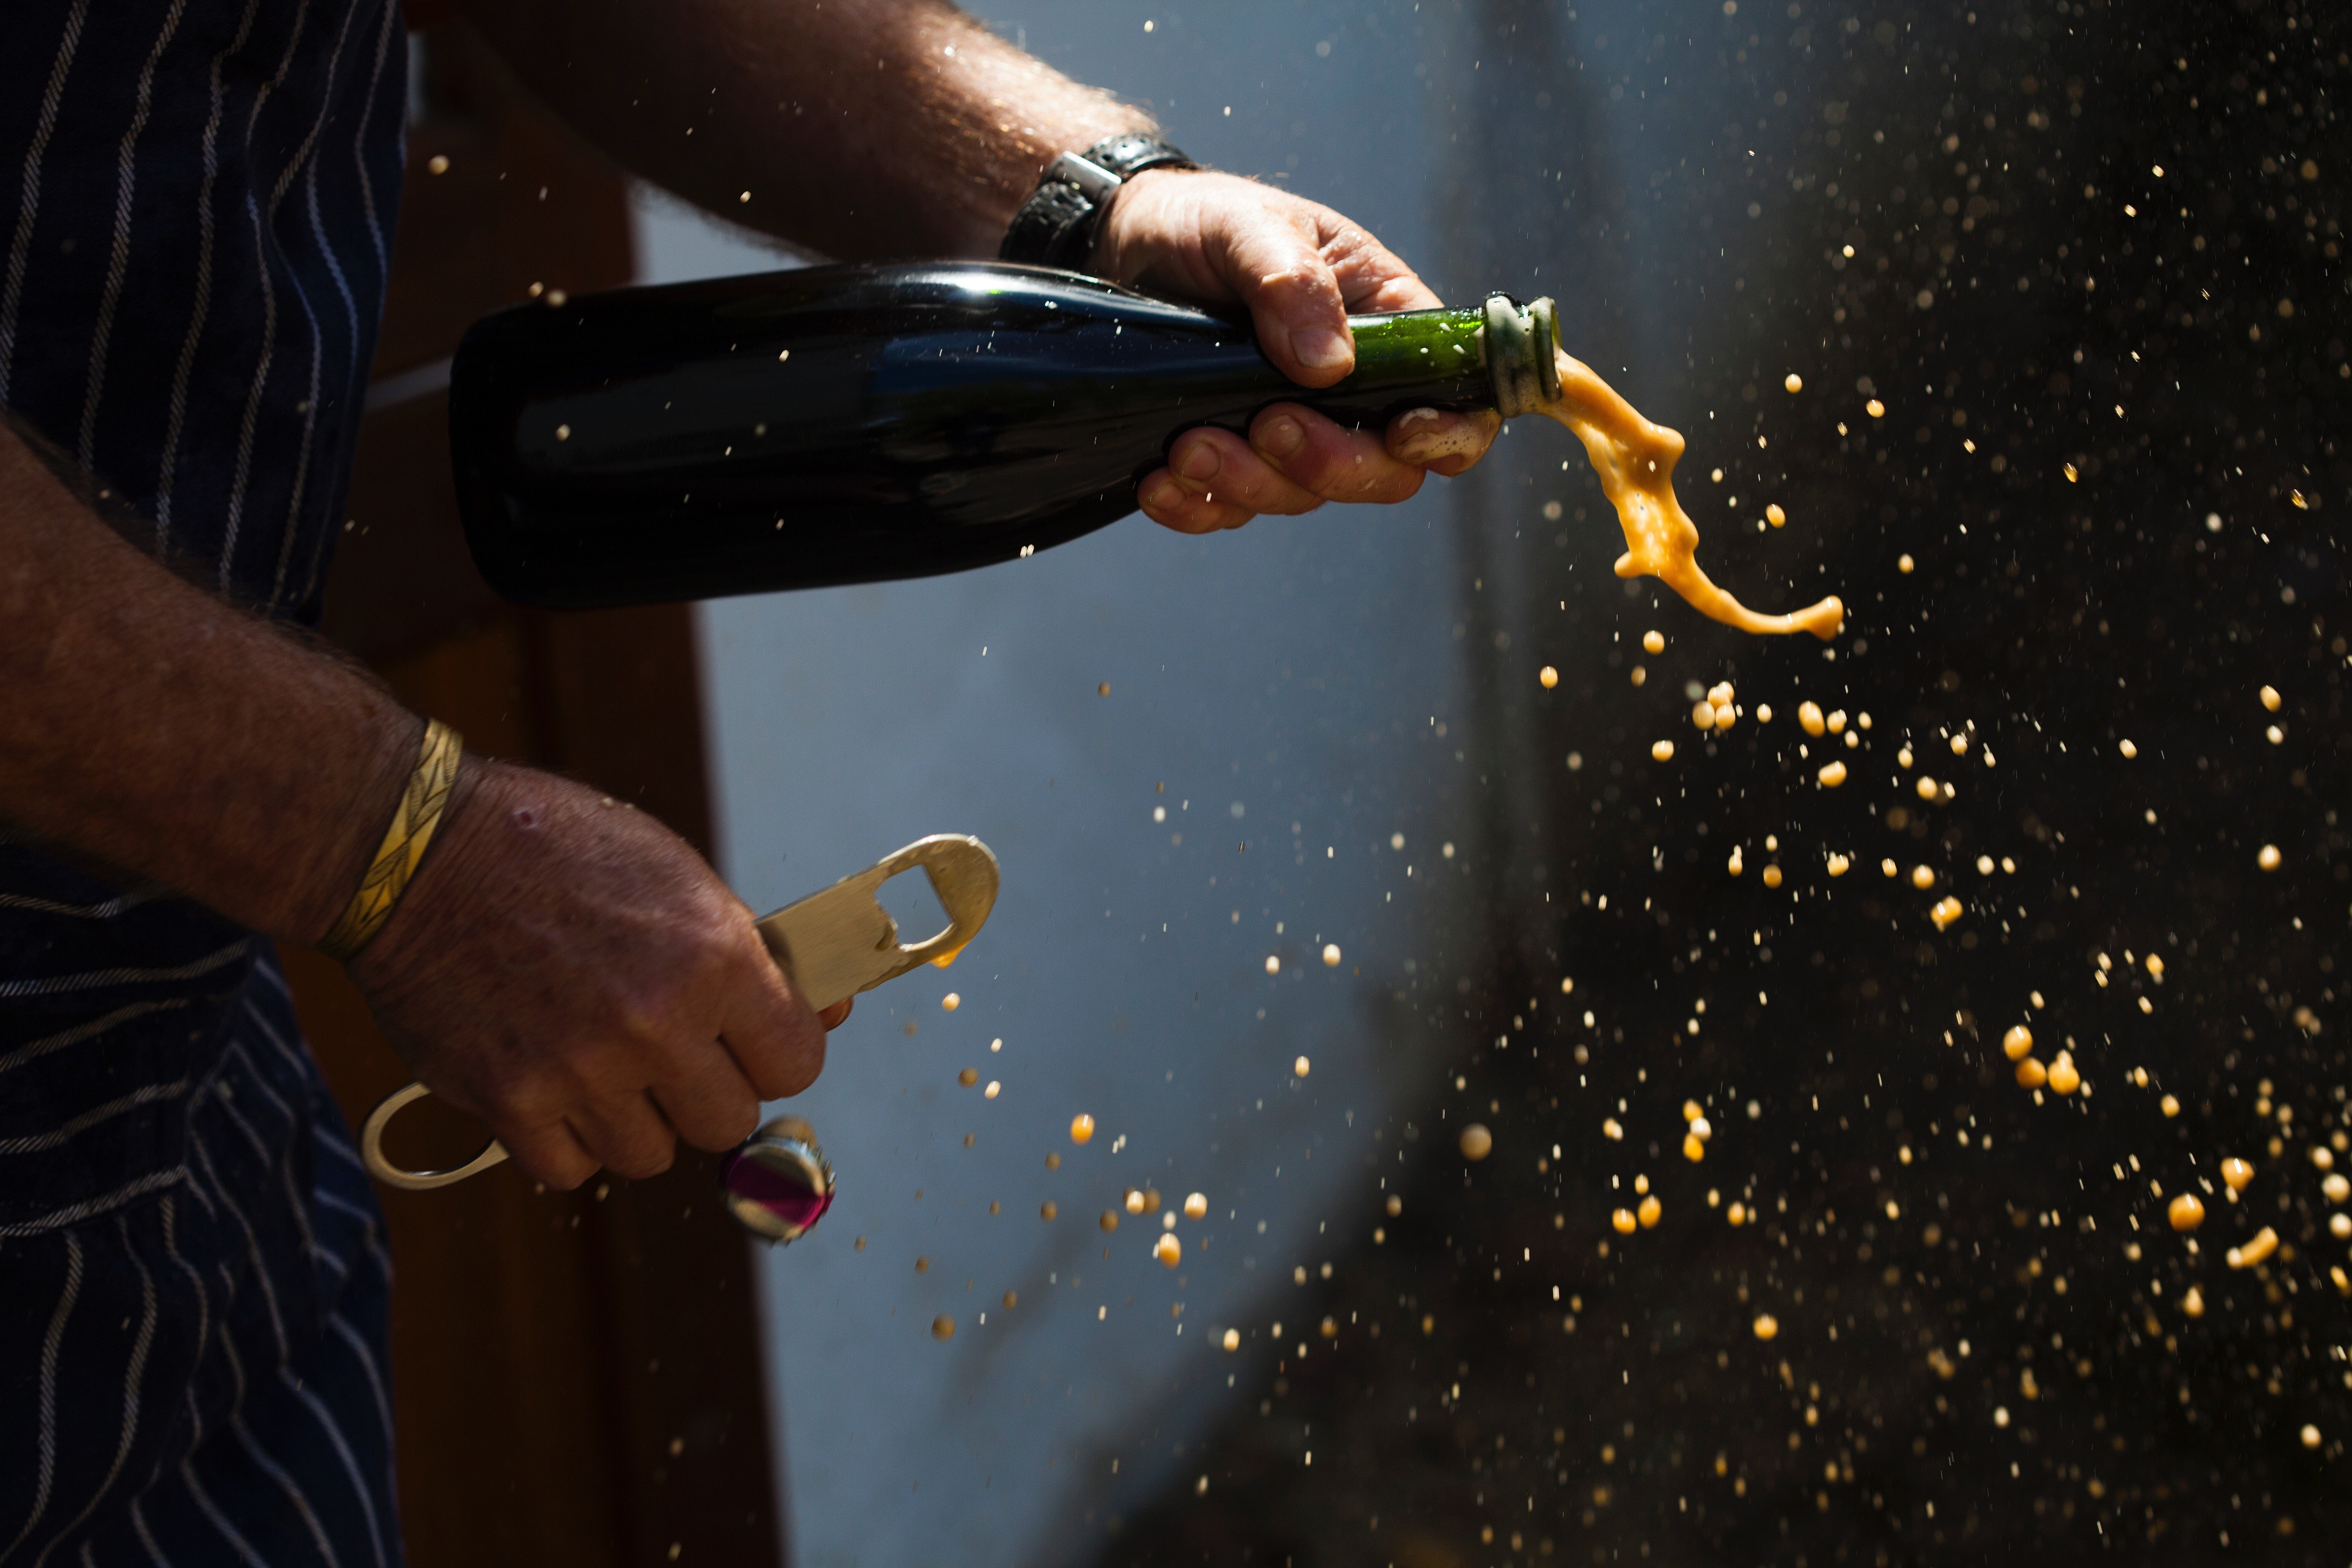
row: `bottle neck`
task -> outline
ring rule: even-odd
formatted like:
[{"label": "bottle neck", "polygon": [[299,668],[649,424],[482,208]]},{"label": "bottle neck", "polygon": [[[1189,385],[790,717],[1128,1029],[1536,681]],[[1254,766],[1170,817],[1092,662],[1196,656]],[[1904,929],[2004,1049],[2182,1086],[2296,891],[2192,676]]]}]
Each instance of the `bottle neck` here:
[{"label": "bottle neck", "polygon": [[1357,358],[1356,369],[1333,391],[1398,395],[1426,394],[1430,402],[1496,409],[1509,418],[1557,397],[1556,316],[1549,298],[1523,307],[1506,295],[1496,294],[1482,306],[1350,317]]}]

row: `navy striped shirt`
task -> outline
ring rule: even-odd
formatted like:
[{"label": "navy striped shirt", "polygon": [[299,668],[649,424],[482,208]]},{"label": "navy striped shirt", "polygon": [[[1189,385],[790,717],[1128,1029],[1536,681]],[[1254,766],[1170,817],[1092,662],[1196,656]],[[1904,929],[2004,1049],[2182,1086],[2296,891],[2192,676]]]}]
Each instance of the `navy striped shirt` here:
[{"label": "navy striped shirt", "polygon": [[[267,941],[156,887],[123,887],[0,825],[0,1568],[57,1561],[398,1563],[383,1352],[384,1259],[374,1201],[298,1031]],[[313,622],[339,524],[379,318],[403,170],[406,54],[397,0],[11,0],[0,9],[0,407],[64,458],[139,542],[183,574],[266,616]]]}]

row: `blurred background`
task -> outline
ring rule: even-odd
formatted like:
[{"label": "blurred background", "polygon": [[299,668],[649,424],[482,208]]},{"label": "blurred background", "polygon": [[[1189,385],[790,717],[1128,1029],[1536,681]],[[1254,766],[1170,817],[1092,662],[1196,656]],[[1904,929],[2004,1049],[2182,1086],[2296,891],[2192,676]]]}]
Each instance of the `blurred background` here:
[{"label": "blurred background", "polygon": [[[329,629],[468,733],[628,792],[709,847],[748,902],[776,907],[930,831],[976,832],[1003,861],[1003,899],[963,957],[865,998],[803,1100],[842,1177],[841,1204],[808,1241],[753,1259],[709,1205],[709,1164],[557,1196],[506,1171],[440,1194],[394,1194],[404,1502],[416,1562],[787,1560],[806,1565],[1981,1562],[1990,1552],[2331,1563],[2352,1542],[2340,1478],[2352,1417],[2339,964],[2352,892],[2344,825],[2346,395],[2341,20],[2290,3],[2126,16],[2109,5],[1399,4],[1032,6],[983,18],[1064,71],[1151,106],[1179,146],[1328,202],[1381,235],[1449,297],[1554,295],[1569,348],[1690,442],[1678,478],[1714,576],[1766,610],[1841,594],[1850,618],[1835,644],[1745,637],[1609,571],[1622,541],[1574,441],[1523,420],[1473,474],[1389,510],[1333,510],[1195,542],[1131,521],[1024,562],[953,578],[651,611],[552,617],[491,603],[450,532],[432,370],[467,319],[529,292],[752,271],[795,259],[621,178],[532,109],[455,24],[421,32],[411,187],[373,424]],[[331,973],[301,973],[313,1031],[353,1107],[399,1080]],[[371,569],[369,522],[446,532],[445,564],[406,580]],[[2022,1087],[2001,1040],[2015,1025],[2080,1069],[2075,1093]],[[1728,680],[1738,721],[1701,732],[1692,703]],[[1150,1247],[1193,1191],[1176,1268]],[[2191,1237],[2164,1219],[2183,1191],[2210,1215]],[[2277,1250],[2242,1268],[2226,1256],[2268,1226]]]}]

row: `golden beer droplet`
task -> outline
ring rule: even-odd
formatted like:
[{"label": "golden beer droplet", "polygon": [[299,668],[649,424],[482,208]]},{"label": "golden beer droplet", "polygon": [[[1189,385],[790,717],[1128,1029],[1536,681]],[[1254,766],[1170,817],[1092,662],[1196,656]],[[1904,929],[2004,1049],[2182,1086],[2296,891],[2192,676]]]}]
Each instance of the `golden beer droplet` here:
[{"label": "golden beer droplet", "polygon": [[1763,884],[1769,889],[1776,889],[1782,885],[1783,873],[1777,864],[1769,864],[1762,872]]},{"label": "golden beer droplet", "polygon": [[446,174],[450,166],[450,160],[446,155],[436,153],[427,162],[428,173],[436,175]]},{"label": "golden beer droplet", "polygon": [[2002,1038],[2002,1048],[2009,1058],[2013,1061],[2021,1059],[2032,1053],[2033,1037],[2030,1029],[2021,1025],[2011,1026]]},{"label": "golden beer droplet", "polygon": [[2048,1075],[2048,1086],[2060,1096],[2071,1096],[2080,1086],[2081,1080],[2079,1072],[2069,1053],[2062,1050],[2051,1065]]},{"label": "golden beer droplet", "polygon": [[1075,1116],[1070,1125],[1069,1132],[1072,1142],[1081,1145],[1087,1143],[1094,1134],[1096,1127],[1095,1119],[1089,1114],[1082,1112]]},{"label": "golden beer droplet", "polygon": [[941,1006],[944,1011],[952,1012],[961,1006],[961,998],[959,994],[950,993],[941,998]]},{"label": "golden beer droplet", "polygon": [[1923,774],[1916,782],[1915,788],[1918,797],[1924,801],[1933,801],[1938,797],[1939,786],[1932,777]]},{"label": "golden beer droplet", "polygon": [[2041,1089],[2046,1082],[2048,1076],[2046,1068],[2035,1058],[2028,1057],[2016,1063],[2015,1080],[2022,1088],[2030,1089]]},{"label": "golden beer droplet", "polygon": [[1793,395],[1801,392],[1802,388],[1802,379],[1798,374],[1791,372],[1784,379],[1784,388],[1790,394]]},{"label": "golden beer droplet", "polygon": [[1203,1193],[1194,1192],[1187,1196],[1182,1206],[1182,1211],[1186,1217],[1196,1221],[1204,1217],[1208,1211],[1208,1201]]},{"label": "golden beer droplet", "polygon": [[1295,1077],[1303,1079],[1308,1075],[1311,1069],[1311,1062],[1307,1057],[1302,1055],[1295,1058],[1291,1068]]},{"label": "golden beer droplet", "polygon": [[2320,1430],[2314,1425],[2305,1424],[2301,1429],[2299,1436],[2301,1442],[2305,1448],[2315,1449],[2321,1446],[2323,1439]]},{"label": "golden beer droplet", "polygon": [[1638,1224],[1636,1217],[1632,1210],[1621,1207],[1612,1212],[1612,1222],[1613,1228],[1621,1234],[1631,1235],[1636,1230]]},{"label": "golden beer droplet", "polygon": [[1873,418],[1884,417],[1885,407],[1882,401],[1874,397],[1865,404],[1865,412]]},{"label": "golden beer droplet", "polygon": [[1486,1159],[1492,1152],[1494,1140],[1490,1131],[1482,1123],[1473,1122],[1464,1128],[1458,1139],[1459,1151],[1465,1158],[1475,1163]]},{"label": "golden beer droplet", "polygon": [[1264,960],[1264,970],[1269,975],[1278,974],[1280,968],[1280,960],[1278,955],[1270,954]]},{"label": "golden beer droplet", "polygon": [[1098,1227],[1106,1233],[1115,1232],[1118,1226],[1119,1221],[1116,1209],[1106,1209],[1101,1214],[1098,1220]]},{"label": "golden beer droplet", "polygon": [[1554,688],[1559,684],[1559,673],[1556,668],[1546,664],[1538,672],[1539,684],[1547,689]]},{"label": "golden beer droplet", "polygon": [[1343,957],[1341,949],[1335,943],[1328,943],[1322,950],[1322,961],[1327,967],[1337,967],[1341,963]]},{"label": "golden beer droplet", "polygon": [[2136,743],[2126,737],[2118,742],[2118,751],[2126,760],[2135,759],[2138,753]]},{"label": "golden beer droplet", "polygon": [[1110,695],[1111,687],[1109,682],[1104,681],[1097,686],[1097,696],[1106,698]]},{"label": "golden beer droplet", "polygon": [[1674,742],[1667,740],[1661,740],[1654,743],[1650,752],[1655,762],[1664,763],[1671,761],[1675,751]]},{"label": "golden beer droplet", "polygon": [[1784,509],[1777,503],[1771,503],[1766,507],[1766,518],[1770,526],[1777,528],[1784,526],[1787,520]]},{"label": "golden beer droplet", "polygon": [[1760,1313],[1753,1320],[1752,1330],[1759,1341],[1769,1342],[1776,1337],[1779,1331],[1779,1325],[1775,1317],[1769,1313]]},{"label": "golden beer droplet", "polygon": [[1645,651],[1654,656],[1664,653],[1666,645],[1664,636],[1655,628],[1646,631],[1643,638],[1643,646]]},{"label": "golden beer droplet", "polygon": [[982,1090],[984,1098],[992,1100],[999,1097],[1002,1089],[1001,1080],[991,1080]]},{"label": "golden beer droplet", "polygon": [[2184,1313],[2191,1319],[2202,1318],[2205,1309],[2205,1303],[2200,1289],[2192,1284],[2182,1296],[2180,1305]]},{"label": "golden beer droplet", "polygon": [[1662,1205],[1657,1197],[1654,1194],[1644,1198],[1637,1209],[1637,1219],[1643,1228],[1655,1227],[1662,1216]]},{"label": "golden beer droplet", "polygon": [[1154,1255],[1164,1267],[1171,1268],[1178,1267],[1181,1260],[1181,1245],[1178,1237],[1172,1233],[1163,1232],[1153,1248]]},{"label": "golden beer droplet", "polygon": [[1402,1205],[1401,1194],[1391,1194],[1387,1196],[1383,1206],[1385,1212],[1391,1218],[1401,1215]]},{"label": "golden beer droplet", "polygon": [[2260,850],[2257,857],[2257,863],[2260,868],[2265,872],[2275,871],[2282,863],[2282,854],[2274,845],[2265,845]]},{"label": "golden beer droplet", "polygon": [[1050,1171],[1057,1170],[1061,1163],[1061,1157],[1058,1152],[1049,1151],[1045,1162],[1046,1169]]},{"label": "golden beer droplet", "polygon": [[1237,1330],[1229,1328],[1223,1333],[1221,1342],[1223,1349],[1229,1352],[1238,1351],[1242,1340]]},{"label": "golden beer droplet", "polygon": [[1930,917],[1939,931],[1946,929],[1961,919],[1965,911],[1964,907],[1957,898],[1948,895],[1939,900],[1930,910]]},{"label": "golden beer droplet", "polygon": [[1008,1289],[1003,1293],[1002,1303],[1005,1309],[1010,1310],[1018,1306],[1018,1295],[1016,1290]]},{"label": "golden beer droplet", "polygon": [[1842,877],[1849,870],[1851,864],[1849,858],[1845,855],[1832,852],[1827,856],[1826,868],[1828,874],[1833,878]]},{"label": "golden beer droplet", "polygon": [[1915,569],[1914,558],[1906,552],[1900,555],[1897,562],[1898,571],[1904,574],[1911,574]]},{"label": "golden beer droplet", "polygon": [[1129,1213],[1139,1215],[1144,1213],[1146,1208],[1145,1195],[1140,1189],[1130,1188],[1124,1194],[1123,1204]]},{"label": "golden beer droplet", "polygon": [[2167,1217],[2171,1227],[2177,1232],[2186,1233],[2197,1229],[2205,1220],[2205,1209],[2200,1200],[2192,1194],[2183,1193],[2175,1196],[2168,1205]]},{"label": "golden beer droplet", "polygon": [[1737,877],[1744,873],[1744,860],[1740,849],[1736,847],[1727,858],[1727,867],[1729,875]]},{"label": "golden beer droplet", "polygon": [[943,1314],[935,1318],[931,1325],[931,1334],[937,1340],[943,1342],[952,1338],[956,1331],[955,1320],[950,1316]]},{"label": "golden beer droplet", "polygon": [[2168,1093],[2162,1097],[2159,1104],[2160,1113],[2168,1118],[2177,1117],[2179,1112],[2180,1106],[2178,1098]]},{"label": "golden beer droplet", "polygon": [[2274,687],[2264,685],[2260,691],[2260,699],[2265,710],[2275,712],[2280,710],[2283,700],[2282,696]]},{"label": "golden beer droplet", "polygon": [[961,1086],[971,1087],[978,1082],[977,1069],[968,1067],[959,1072],[958,1080]]},{"label": "golden beer droplet", "polygon": [[1699,1163],[1705,1158],[1705,1142],[1695,1134],[1686,1134],[1683,1143],[1683,1152],[1686,1160],[1692,1163]]},{"label": "golden beer droplet", "polygon": [[1916,889],[1926,890],[1934,885],[1936,879],[1934,870],[1923,864],[1915,867],[1911,874],[1911,880]]},{"label": "golden beer droplet", "polygon": [[1040,1213],[1043,1219],[1049,1222],[1054,1221],[1057,1216],[1058,1210],[1055,1202],[1052,1200],[1046,1200],[1042,1204]]},{"label": "golden beer droplet", "polygon": [[2222,1160],[2221,1166],[2221,1173],[2225,1183],[2232,1192],[2242,1192],[2251,1184],[2255,1173],[2251,1163],[2241,1158],[2232,1157]]},{"label": "golden beer droplet", "polygon": [[2251,1268],[2265,1260],[2276,1250],[2279,1239],[2274,1229],[2266,1226],[2242,1247],[2230,1248],[2224,1259],[2231,1268]]},{"label": "golden beer droplet", "polygon": [[1743,1225],[1748,1217],[1748,1211],[1742,1202],[1735,1201],[1728,1205],[1726,1215],[1727,1222],[1735,1227]]},{"label": "golden beer droplet", "polygon": [[1325,1339],[1336,1338],[1338,1333],[1338,1325],[1334,1317],[1327,1316],[1321,1320],[1318,1330],[1320,1336]]},{"label": "golden beer droplet", "polygon": [[1808,700],[1801,703],[1798,712],[1799,723],[1808,735],[1818,738],[1826,732],[1826,721],[1822,710],[1816,702]]},{"label": "golden beer droplet", "polygon": [[929,1263],[928,1258],[919,1256],[915,1261],[915,1270],[919,1275],[928,1272]]}]

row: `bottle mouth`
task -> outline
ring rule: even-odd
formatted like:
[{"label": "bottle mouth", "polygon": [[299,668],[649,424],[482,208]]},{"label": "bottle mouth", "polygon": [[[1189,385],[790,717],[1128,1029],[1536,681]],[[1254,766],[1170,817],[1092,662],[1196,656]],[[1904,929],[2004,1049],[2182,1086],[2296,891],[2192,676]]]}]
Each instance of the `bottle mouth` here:
[{"label": "bottle mouth", "polygon": [[1485,314],[1485,341],[1497,410],[1507,419],[1555,402],[1560,394],[1555,352],[1559,337],[1555,302],[1547,296],[1524,306],[1509,294],[1496,292],[1487,299]]}]

